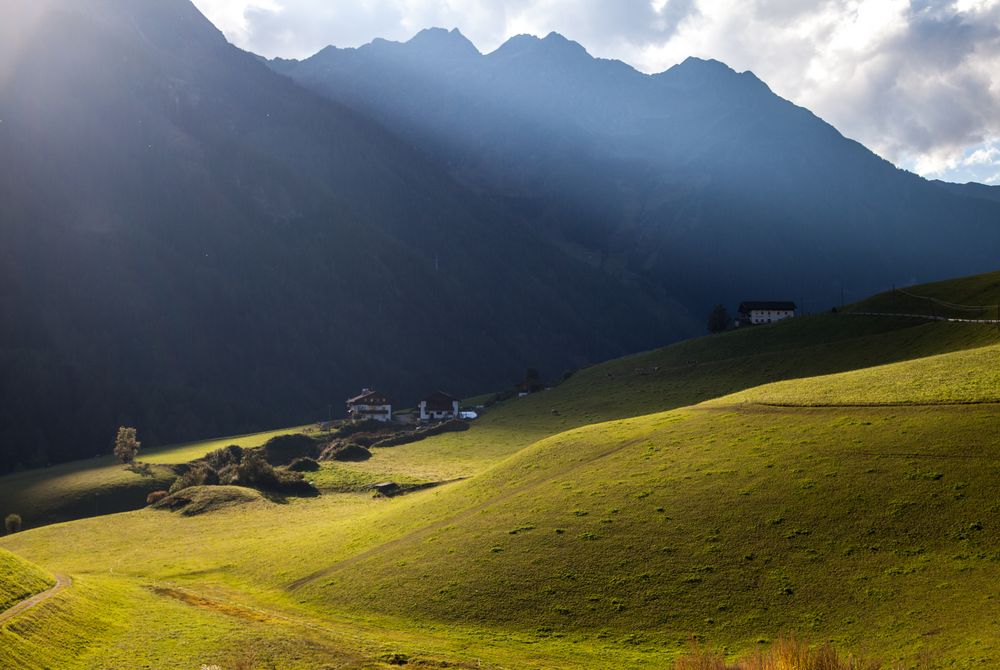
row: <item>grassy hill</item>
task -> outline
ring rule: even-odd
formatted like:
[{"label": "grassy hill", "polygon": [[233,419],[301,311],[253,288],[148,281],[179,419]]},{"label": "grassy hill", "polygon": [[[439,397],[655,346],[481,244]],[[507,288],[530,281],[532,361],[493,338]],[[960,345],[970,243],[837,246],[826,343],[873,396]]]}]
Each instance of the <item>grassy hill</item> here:
[{"label": "grassy hill", "polygon": [[[996,406],[946,404],[869,407],[766,407],[735,396],[680,410],[590,426],[544,440],[476,479],[380,517],[378,537],[370,546],[292,583],[294,590],[326,609],[376,609],[393,615],[619,640],[644,646],[678,646],[691,636],[740,650],[790,631],[855,649],[868,649],[888,660],[912,660],[926,654],[944,660],[1000,659],[997,612],[988,587],[1000,578],[1000,507],[994,494],[1000,473],[1000,447],[994,433]],[[803,383],[804,402],[828,396],[817,379]],[[916,378],[935,368],[920,361],[908,366]],[[973,365],[964,370],[972,378],[982,369]],[[957,366],[972,359],[955,353]],[[989,401],[992,392],[968,399]],[[885,371],[876,367],[872,382]]]},{"label": "grassy hill", "polygon": [[21,601],[52,586],[55,582],[54,578],[38,567],[8,551],[0,549],[0,613]]},{"label": "grassy hill", "polygon": [[251,447],[259,446],[276,435],[304,430],[303,426],[252,434],[163,446],[140,452],[139,460],[150,467],[133,470],[125,468],[110,455],[62,464],[47,468],[27,470],[0,478],[0,514],[17,513],[22,516],[26,528],[58,522],[137,509],[145,505],[147,493],[169,487],[177,476],[169,465],[188,462],[229,444]]},{"label": "grassy hill", "polygon": [[[154,669],[212,663],[241,667],[386,667],[406,656],[414,667],[663,667],[694,639],[733,653],[747,652],[788,633],[903,666],[990,667],[1000,663],[1000,630],[994,592],[1000,576],[1000,507],[994,494],[1000,475],[1000,439],[996,438],[998,330],[992,326],[841,314],[824,315],[709,337],[581,370],[552,390],[497,405],[468,431],[376,451],[368,462],[327,464],[314,478],[344,485],[319,497],[227,507],[193,517],[150,508],[38,528],[0,540],[7,547],[75,580],[58,607],[39,608],[0,652],[0,666],[102,668],[136,658]],[[394,499],[374,498],[345,484],[384,478],[436,481],[460,477],[464,480]],[[24,497],[50,486],[41,473]]]}]

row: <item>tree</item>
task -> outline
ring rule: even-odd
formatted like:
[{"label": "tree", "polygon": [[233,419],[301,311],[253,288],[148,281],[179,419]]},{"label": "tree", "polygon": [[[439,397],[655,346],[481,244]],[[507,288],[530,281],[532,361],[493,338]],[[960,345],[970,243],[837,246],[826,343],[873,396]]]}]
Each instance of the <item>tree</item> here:
[{"label": "tree", "polygon": [[22,529],[22,518],[17,514],[9,514],[5,519],[5,527],[7,534],[12,534],[18,532]]},{"label": "tree", "polygon": [[136,428],[121,426],[118,430],[115,442],[114,451],[115,457],[121,462],[125,464],[129,464],[133,463],[139,450],[141,444],[136,438]]},{"label": "tree", "polygon": [[713,309],[708,318],[708,329],[710,333],[717,333],[722,332],[728,329],[730,325],[730,318],[726,309],[722,304],[718,304]]}]

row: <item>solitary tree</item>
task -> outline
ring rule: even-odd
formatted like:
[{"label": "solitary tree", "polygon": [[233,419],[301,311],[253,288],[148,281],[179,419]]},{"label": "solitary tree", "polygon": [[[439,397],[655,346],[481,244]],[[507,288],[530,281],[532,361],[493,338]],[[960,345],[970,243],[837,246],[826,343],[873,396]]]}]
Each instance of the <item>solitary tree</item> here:
[{"label": "solitary tree", "polygon": [[730,318],[726,309],[722,304],[718,304],[713,309],[708,318],[708,329],[710,333],[717,333],[722,332],[728,329],[730,324]]},{"label": "solitary tree", "polygon": [[125,464],[129,464],[133,463],[140,448],[140,443],[136,438],[136,428],[121,426],[118,430],[115,442],[114,451],[115,457],[121,462]]},{"label": "solitary tree", "polygon": [[5,519],[5,527],[7,534],[12,534],[18,532],[22,529],[22,518],[17,514],[9,514]]}]

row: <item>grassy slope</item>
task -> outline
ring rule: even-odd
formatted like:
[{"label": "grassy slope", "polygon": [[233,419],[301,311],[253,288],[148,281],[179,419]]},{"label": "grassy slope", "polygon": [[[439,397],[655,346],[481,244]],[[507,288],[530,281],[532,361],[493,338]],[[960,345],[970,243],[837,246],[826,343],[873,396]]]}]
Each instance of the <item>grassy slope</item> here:
[{"label": "grassy slope", "polygon": [[796,406],[902,405],[925,404],[1000,403],[1000,346],[988,346],[965,351],[928,357],[916,364],[910,361],[809,379],[785,381],[754,388],[732,396],[729,401]]},{"label": "grassy slope", "polygon": [[10,552],[0,549],[0,613],[21,601],[52,586],[55,582],[54,578],[38,567]]},{"label": "grassy slope", "polygon": [[[912,294],[963,305],[997,305],[1000,301],[1000,271],[931,283],[907,288],[907,292]],[[918,311],[913,313],[932,313],[928,304],[910,299],[898,292],[886,292],[872,297],[850,306],[849,310],[897,312],[915,307],[923,307],[925,311]],[[987,309],[985,315],[970,317],[992,319],[996,316]],[[948,312],[942,309],[939,313],[944,315]]]},{"label": "grassy slope", "polygon": [[376,474],[376,478],[413,477],[428,480],[445,480],[472,475],[538,440],[580,426],[682,407],[779,380],[828,374],[992,344],[1000,341],[997,330],[973,324],[928,323],[906,319],[821,315],[778,324],[698,339],[586,368],[552,390],[501,404],[480,418],[471,432],[449,434],[414,444],[375,451],[374,459],[344,466]]},{"label": "grassy slope", "polygon": [[967,666],[977,659],[1000,664],[1000,630],[993,586],[1000,580],[1000,507],[994,494],[1000,473],[1000,446],[995,436],[995,406],[949,406],[890,408],[767,408],[720,403],[584,428],[543,441],[483,476],[379,519],[379,539],[401,538],[342,561],[332,560],[294,593],[308,596],[320,610],[367,609],[431,620],[610,638],[647,645],[678,645],[692,635],[740,649],[790,630],[815,640],[834,639],[851,649],[867,647],[883,657],[913,657],[927,651]]},{"label": "grassy slope", "polygon": [[[164,659],[195,659],[247,640],[243,631],[221,634],[239,617],[188,605],[178,610],[148,587],[186,588],[302,619],[284,639],[298,641],[311,629],[319,640],[296,657],[302,665],[336,652],[370,660],[388,644],[411,652],[521,667],[658,666],[691,633],[740,648],[785,629],[871,648],[884,656],[914,655],[924,646],[959,660],[997,659],[996,620],[988,590],[996,579],[997,507],[990,494],[997,472],[989,406],[768,408],[734,399],[663,412],[774,380],[820,374],[996,343],[996,332],[985,327],[844,316],[823,316],[691,342],[584,370],[553,391],[505,404],[482,419],[472,431],[380,451],[364,464],[337,464],[333,480],[400,475],[426,480],[472,475],[467,481],[388,501],[348,493],[187,518],[145,510],[40,529],[3,540],[4,545],[27,552],[48,568],[83,577],[84,586],[106,579],[102,594],[119,594],[106,615],[121,623],[139,606],[154,620],[173,621],[173,634],[140,636],[152,667],[165,667]],[[133,645],[127,625],[104,629],[70,667],[97,667],[100,653]],[[54,646],[39,634],[23,636],[11,649],[39,660]],[[826,387],[821,381],[801,380],[802,390],[820,404]],[[285,659],[274,637],[262,636],[261,656]],[[82,612],[64,623],[67,637],[88,621]],[[981,370],[974,353],[958,355],[954,364]],[[35,631],[62,630],[38,611]],[[205,641],[208,630],[220,630],[222,646]],[[567,429],[650,412],[642,418]]]},{"label": "grassy slope", "polygon": [[[319,622],[348,620],[374,638],[354,645],[384,643],[386,627],[398,630],[394,643],[411,652],[468,659],[469,649],[497,664],[528,666],[541,657],[547,667],[656,665],[692,635],[741,649],[789,630],[895,658],[936,653],[965,665],[972,657],[1000,661],[991,586],[1000,578],[1000,512],[992,492],[1000,470],[992,406],[769,408],[726,398],[696,407],[585,427],[549,438],[465,482],[395,500],[374,501],[359,495],[332,496],[190,519],[149,510],[42,529],[6,540],[62,571],[84,575],[110,568],[129,584],[168,584],[240,599]],[[907,364],[915,377],[939,362],[927,358]],[[152,644],[152,652],[168,658],[172,640]],[[819,382],[802,379],[804,395]],[[975,364],[966,376],[989,373]],[[314,575],[295,590],[288,585]],[[956,366],[970,359],[958,352]],[[869,370],[874,380],[886,370]]]},{"label": "grassy slope", "polygon": [[149,492],[169,487],[176,476],[168,465],[190,461],[224,445],[259,446],[276,435],[306,428],[300,427],[154,448],[140,452],[140,461],[151,465],[148,471],[136,472],[126,469],[109,456],[62,464],[44,469],[27,470],[0,478],[0,516],[16,512],[22,516],[26,528],[57,522],[142,508]]}]

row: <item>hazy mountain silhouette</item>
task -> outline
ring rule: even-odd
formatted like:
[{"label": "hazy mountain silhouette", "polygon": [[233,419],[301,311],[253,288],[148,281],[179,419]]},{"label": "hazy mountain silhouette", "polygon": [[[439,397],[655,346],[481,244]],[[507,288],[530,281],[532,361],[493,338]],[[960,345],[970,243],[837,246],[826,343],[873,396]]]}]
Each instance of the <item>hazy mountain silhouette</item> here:
[{"label": "hazy mountain silhouette", "polygon": [[[681,308],[570,257],[526,221],[523,210],[461,186],[432,160],[360,114],[306,90],[230,44],[187,0],[62,2],[52,1],[5,5],[0,19],[0,469],[106,451],[117,424],[135,424],[146,444],[286,424],[341,414],[346,394],[373,383],[404,403],[433,388],[465,393],[506,386],[530,364],[556,376],[564,369],[674,339],[696,329]],[[477,56],[461,38],[431,33],[413,42],[431,64]]]},{"label": "hazy mountain silhouette", "polygon": [[582,46],[557,34],[514,37],[490,54],[481,54],[458,32],[431,28],[403,44],[379,40],[356,49],[327,48],[305,61],[274,60],[271,66],[307,86],[376,119],[449,169],[458,180],[501,197],[563,249],[617,276],[625,276],[702,314],[716,302],[759,297],[804,300],[809,309],[828,308],[839,300],[842,286],[850,299],[896,284],[994,269],[1000,259],[1000,209],[986,188],[943,186],[898,169],[809,112],[781,98],[750,72],[738,73],[718,61],[690,58],[660,74],[646,75],[618,61],[593,59]]}]

